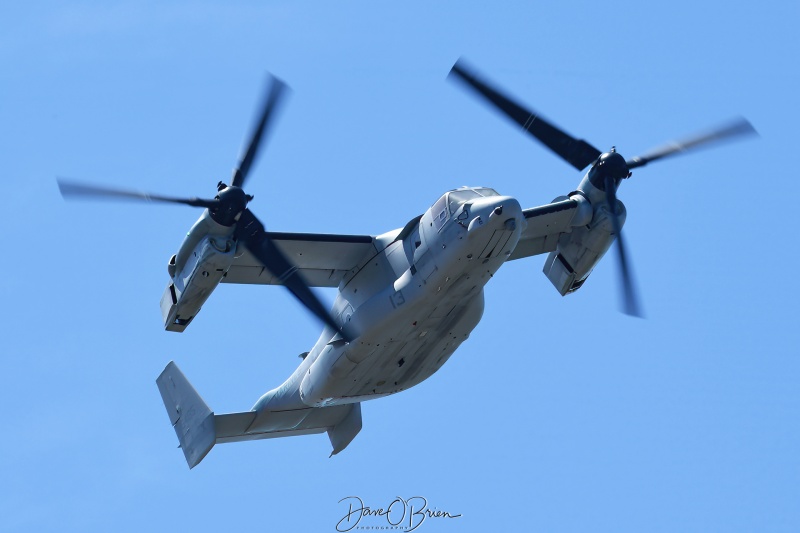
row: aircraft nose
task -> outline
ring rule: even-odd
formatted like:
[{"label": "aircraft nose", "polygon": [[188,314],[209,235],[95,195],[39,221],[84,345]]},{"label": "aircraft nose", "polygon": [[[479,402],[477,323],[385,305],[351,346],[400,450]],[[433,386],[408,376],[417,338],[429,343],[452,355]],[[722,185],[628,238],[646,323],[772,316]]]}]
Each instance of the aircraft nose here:
[{"label": "aircraft nose", "polygon": [[505,222],[511,220],[518,223],[522,217],[522,209],[518,201],[512,197],[500,197],[495,200],[495,205],[490,214],[490,218],[500,217]]},{"label": "aircraft nose", "polygon": [[515,198],[506,196],[497,196],[480,199],[474,202],[472,207],[473,217],[469,225],[469,231],[473,231],[486,226],[490,226],[494,229],[504,229],[512,231],[516,229],[522,223],[522,209],[519,203]]}]

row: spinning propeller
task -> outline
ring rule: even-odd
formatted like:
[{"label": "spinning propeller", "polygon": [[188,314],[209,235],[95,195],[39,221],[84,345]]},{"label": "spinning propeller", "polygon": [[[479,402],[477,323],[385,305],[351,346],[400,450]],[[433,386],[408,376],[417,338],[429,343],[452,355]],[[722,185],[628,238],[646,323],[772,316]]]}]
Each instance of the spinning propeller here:
[{"label": "spinning propeller", "polygon": [[217,195],[212,199],[188,198],[178,198],[133,191],[81,184],[60,179],[58,183],[62,196],[66,198],[78,197],[83,198],[124,199],[181,204],[208,209],[210,217],[216,222],[227,227],[235,226],[234,237],[250,251],[302,304],[325,324],[339,332],[346,341],[350,340],[342,331],[292,263],[276,245],[263,225],[247,207],[253,197],[245,193],[243,188],[259,150],[265,141],[276,112],[285,96],[287,86],[280,80],[272,76],[270,89],[265,99],[256,125],[245,152],[234,171],[230,185],[219,182]]},{"label": "spinning propeller", "polygon": [[622,180],[631,177],[630,170],[660,159],[671,156],[712,143],[737,136],[757,133],[746,119],[739,119],[727,125],[699,135],[667,144],[644,155],[626,160],[614,150],[604,153],[585,141],[574,138],[537,114],[525,108],[480,78],[460,59],[453,67],[450,74],[465,83],[536,139],[575,168],[581,170],[591,164],[592,168],[589,175],[592,185],[606,193],[606,200],[616,238],[620,269],[623,310],[626,314],[642,317],[641,309],[634,285],[616,206],[616,192]]}]

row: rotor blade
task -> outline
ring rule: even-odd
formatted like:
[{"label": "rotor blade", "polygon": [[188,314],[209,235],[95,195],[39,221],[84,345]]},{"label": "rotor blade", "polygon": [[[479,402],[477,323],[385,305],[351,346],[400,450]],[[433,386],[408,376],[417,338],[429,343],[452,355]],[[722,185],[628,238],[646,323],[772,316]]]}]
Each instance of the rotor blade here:
[{"label": "rotor blade", "polygon": [[645,155],[633,158],[627,162],[629,169],[641,167],[653,161],[688,151],[705,145],[743,135],[757,135],[757,131],[753,127],[745,118],[740,118],[728,124],[714,129],[708,132],[702,133],[685,139],[672,142],[655,149]]},{"label": "rotor blade", "polygon": [[585,168],[601,155],[600,151],[583,140],[576,139],[545,120],[541,117],[520,105],[478,77],[465,65],[463,60],[459,59],[451,69],[450,75],[454,75],[465,83],[485,98],[512,120],[518,124],[526,131],[578,170]]},{"label": "rotor blade", "polygon": [[281,102],[287,88],[286,84],[281,80],[271,75],[270,74],[271,82],[270,88],[263,105],[259,120],[247,146],[247,148],[243,156],[234,172],[231,185],[239,187],[243,187],[249,173],[252,164],[263,142],[262,138],[267,134],[271,123],[271,119]]},{"label": "rotor blade", "polygon": [[157,195],[138,191],[134,191],[83,184],[61,179],[56,179],[62,196],[67,199],[68,198],[105,199],[128,200],[136,200],[150,202],[160,202],[182,204],[197,207],[201,207],[212,208],[217,206],[219,200],[208,200],[196,198],[179,198]]},{"label": "rotor blade", "polygon": [[263,225],[249,209],[244,209],[237,225],[236,236],[248,249],[267,269],[274,276],[310,311],[325,324],[338,332],[347,342],[351,340],[340,328],[302,277],[298,270],[281,251],[267,234]]},{"label": "rotor blade", "polygon": [[619,221],[616,211],[616,191],[614,178],[607,176],[605,184],[606,194],[610,215],[612,220],[613,230],[616,236],[619,264],[620,279],[622,291],[621,295],[622,299],[622,309],[625,314],[636,317],[642,318],[643,316],[635,288]]}]

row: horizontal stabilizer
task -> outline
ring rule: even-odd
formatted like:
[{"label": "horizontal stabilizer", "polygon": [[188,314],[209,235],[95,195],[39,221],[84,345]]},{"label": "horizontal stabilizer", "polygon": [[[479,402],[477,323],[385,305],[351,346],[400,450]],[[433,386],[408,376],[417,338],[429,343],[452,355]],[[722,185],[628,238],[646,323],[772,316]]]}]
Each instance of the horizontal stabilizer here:
[{"label": "horizontal stabilizer", "polygon": [[170,362],[156,381],[170,420],[174,428],[189,467],[193,468],[206,456],[216,443],[225,443],[323,433],[327,431],[333,449],[331,456],[343,451],[361,430],[362,424],[360,403],[323,407],[311,407],[279,411],[252,411],[215,415],[198,394],[174,362]]}]

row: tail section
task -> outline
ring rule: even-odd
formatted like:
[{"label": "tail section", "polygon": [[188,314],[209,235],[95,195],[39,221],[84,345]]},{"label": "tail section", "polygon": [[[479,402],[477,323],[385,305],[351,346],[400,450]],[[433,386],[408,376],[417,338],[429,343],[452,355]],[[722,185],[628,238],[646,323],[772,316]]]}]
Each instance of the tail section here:
[{"label": "tail section", "polygon": [[346,406],[342,406],[350,409],[341,420],[333,426],[327,429],[327,432],[333,449],[329,457],[337,454],[346,448],[360,431],[362,427],[361,407],[359,402]]},{"label": "tail section", "polygon": [[360,431],[362,426],[360,403],[317,408],[296,409],[287,411],[251,411],[219,415],[215,415],[205,403],[174,362],[170,362],[156,381],[169,416],[176,433],[190,469],[197,465],[209,452],[216,443],[224,443],[322,433],[327,431],[333,449],[331,456],[343,451]]},{"label": "tail section", "polygon": [[190,469],[197,465],[208,453],[216,442],[215,416],[174,362],[170,362],[156,381],[171,422],[176,432],[182,449]]}]

